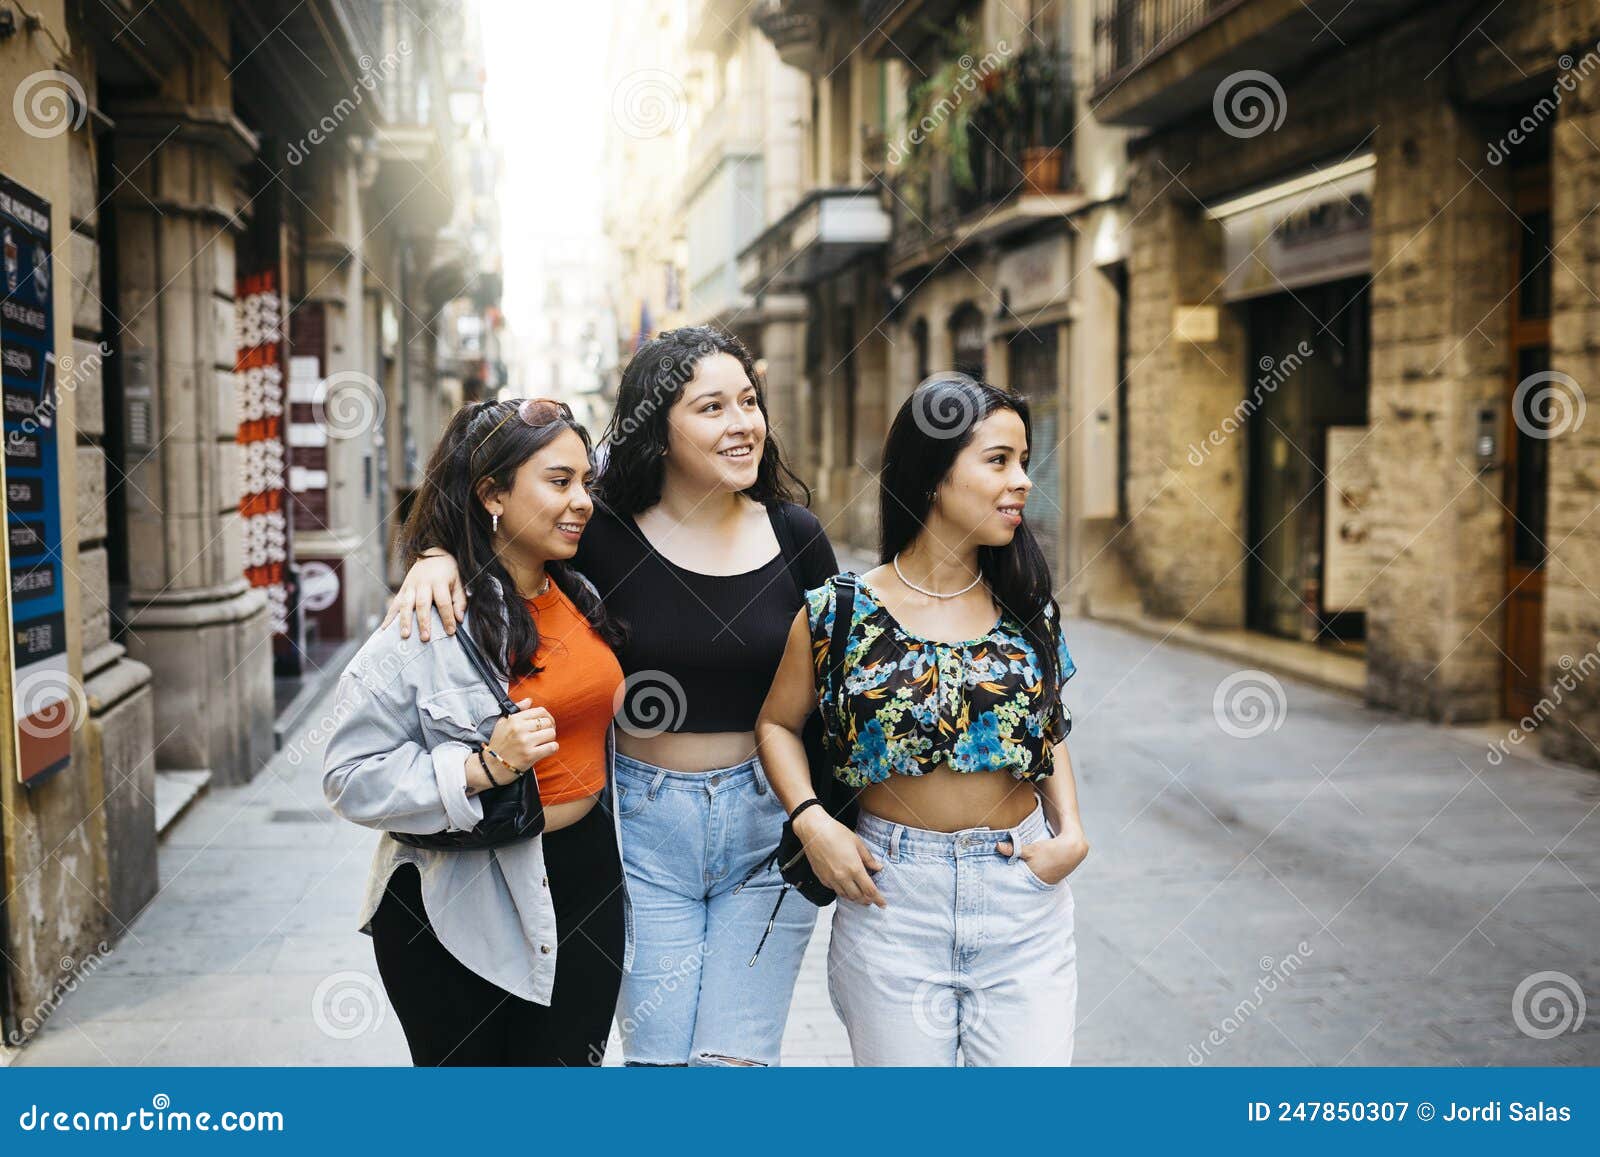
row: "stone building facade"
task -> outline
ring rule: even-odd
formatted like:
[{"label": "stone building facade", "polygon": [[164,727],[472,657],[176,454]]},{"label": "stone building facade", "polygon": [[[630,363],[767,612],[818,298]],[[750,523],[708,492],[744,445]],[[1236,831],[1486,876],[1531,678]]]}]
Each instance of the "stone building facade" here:
[{"label": "stone building facade", "polygon": [[[249,780],[274,751],[275,678],[314,668],[339,640],[367,631],[385,595],[385,560],[394,517],[459,392],[438,370],[460,362],[437,320],[443,306],[465,296],[484,309],[483,272],[452,256],[451,152],[461,134],[448,122],[444,44],[462,45],[455,6],[363,0],[242,4],[211,0],[52,2],[0,42],[0,176],[50,206],[49,263],[0,287],[8,303],[48,278],[54,316],[61,543],[48,560],[65,598],[64,674],[51,738],[70,738],[71,758],[30,779],[26,744],[0,743],[1,1048],[27,1037],[77,968],[112,946],[158,889],[157,830],[172,791]],[[7,354],[8,440],[18,427],[11,407],[15,334],[0,326]],[[24,492],[7,488],[12,549],[29,544],[16,534]],[[31,687],[7,680],[5,699],[20,720]],[[14,558],[11,623],[21,619]]]},{"label": "stone building facade", "polygon": [[1584,391],[1600,378],[1596,329],[1600,76],[1600,12],[1592,4],[1538,0],[1501,4],[1467,37],[1469,4],[1355,4],[1325,28],[1299,3],[1256,0],[1204,19],[1204,7],[1109,0],[1096,6],[1095,116],[1134,133],[1128,157],[1126,436],[1121,471],[1127,514],[1117,542],[1146,613],[1207,628],[1252,630],[1354,655],[1370,702],[1447,722],[1513,718],[1544,754],[1600,766],[1600,683],[1586,677],[1600,662],[1600,603],[1592,580],[1600,560],[1600,426],[1583,419]]},{"label": "stone building facade", "polygon": [[[797,0],[764,6],[756,20],[787,64],[807,78],[802,152],[806,191],[745,253],[745,287],[759,302],[789,295],[803,303],[803,356],[789,388],[801,468],[817,485],[819,507],[834,537],[870,551],[878,544],[876,477],[888,424],[917,384],[937,369],[960,368],[1027,396],[1035,420],[1034,487],[1028,517],[1051,558],[1060,598],[1075,609],[1121,587],[1122,560],[1106,546],[1117,530],[1115,379],[1121,267],[1122,131],[1087,116],[1093,21],[1090,8],[1057,0],[1013,4],[968,0],[873,3]],[[943,130],[963,113],[972,114],[963,145]]]}]

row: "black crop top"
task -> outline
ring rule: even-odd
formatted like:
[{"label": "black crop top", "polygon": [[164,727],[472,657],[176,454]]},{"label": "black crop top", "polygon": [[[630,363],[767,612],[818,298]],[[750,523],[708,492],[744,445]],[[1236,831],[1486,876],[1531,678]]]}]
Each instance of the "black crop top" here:
[{"label": "black crop top", "polygon": [[737,575],[707,575],[681,568],[659,554],[632,518],[596,507],[572,563],[597,586],[609,615],[621,620],[629,632],[626,644],[616,653],[626,678],[616,725],[644,737],[663,732],[751,732],[785,649],[789,629],[804,600],[804,591],[820,585],[838,571],[834,552],[817,517],[804,507],[785,503],[768,505],[780,549],[786,538],[780,520],[787,519],[802,585],[797,587],[782,552],[757,569]]}]

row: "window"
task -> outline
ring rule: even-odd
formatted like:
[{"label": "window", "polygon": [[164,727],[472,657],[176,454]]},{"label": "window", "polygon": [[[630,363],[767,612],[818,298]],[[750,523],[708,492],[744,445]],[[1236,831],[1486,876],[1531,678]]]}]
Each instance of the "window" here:
[{"label": "window", "polygon": [[982,315],[975,305],[968,303],[957,308],[949,321],[952,355],[955,369],[984,381],[986,373],[986,340]]},{"label": "window", "polygon": [[914,354],[916,381],[919,384],[931,375],[929,328],[926,319],[919,318],[914,323],[911,330]]}]

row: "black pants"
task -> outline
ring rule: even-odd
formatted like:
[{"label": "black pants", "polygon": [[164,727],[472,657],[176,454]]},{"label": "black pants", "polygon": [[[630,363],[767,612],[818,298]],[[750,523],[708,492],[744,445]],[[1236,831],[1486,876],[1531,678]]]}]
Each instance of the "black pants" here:
[{"label": "black pants", "polygon": [[551,1004],[545,1007],[519,998],[467,969],[436,939],[425,912],[418,869],[408,862],[395,870],[371,926],[378,969],[417,1066],[585,1066],[601,1064],[619,992],[625,939],[621,865],[611,818],[598,804],[577,824],[543,836],[546,869],[557,922],[558,952]]}]

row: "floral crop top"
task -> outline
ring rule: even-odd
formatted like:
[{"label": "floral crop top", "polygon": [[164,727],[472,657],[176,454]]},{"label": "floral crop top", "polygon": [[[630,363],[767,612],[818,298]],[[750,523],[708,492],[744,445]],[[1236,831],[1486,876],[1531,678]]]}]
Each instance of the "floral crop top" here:
[{"label": "floral crop top", "polygon": [[[1008,770],[1018,780],[1036,780],[1052,773],[1052,748],[1070,732],[1071,717],[1064,703],[1047,719],[1039,708],[1042,675],[1035,652],[1012,613],[1006,611],[987,634],[961,643],[937,642],[909,633],[892,617],[867,584],[857,577],[854,616],[842,674],[845,680],[843,726],[849,757],[835,775],[855,788],[887,780],[892,773],[918,776],[947,762],[957,773]],[[824,585],[806,593],[815,682],[823,701],[833,702],[826,661],[835,614],[835,578]],[[1059,683],[1063,685],[1077,669],[1058,630]]]}]

